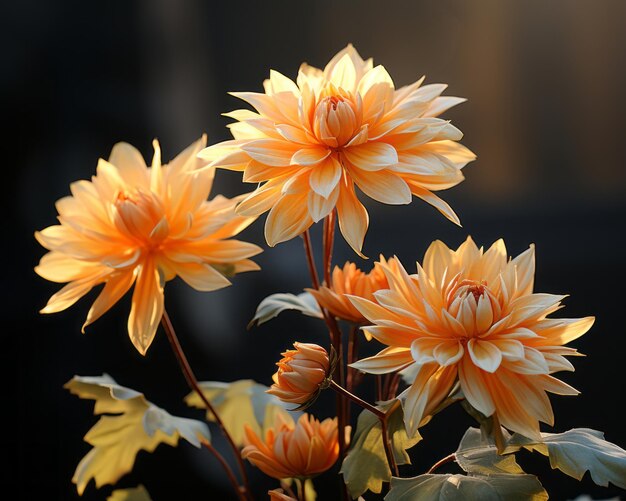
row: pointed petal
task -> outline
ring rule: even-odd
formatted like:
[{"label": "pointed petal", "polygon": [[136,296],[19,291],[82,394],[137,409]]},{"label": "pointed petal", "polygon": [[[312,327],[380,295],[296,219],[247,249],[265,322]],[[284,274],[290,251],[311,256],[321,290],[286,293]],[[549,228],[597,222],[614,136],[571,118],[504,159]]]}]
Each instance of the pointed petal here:
[{"label": "pointed petal", "polygon": [[413,362],[410,350],[395,347],[391,348],[386,348],[373,357],[369,357],[350,364],[350,366],[364,372],[372,374],[384,374],[402,369]]},{"label": "pointed petal", "polygon": [[405,181],[398,176],[387,170],[371,172],[366,172],[350,166],[349,173],[353,180],[366,195],[380,202],[393,205],[404,205],[411,203],[411,190]]},{"label": "pointed petal", "polygon": [[473,362],[480,368],[487,372],[492,373],[496,371],[502,362],[502,352],[491,342],[474,338],[469,341],[467,345],[469,354]]},{"label": "pointed petal", "polygon": [[303,148],[296,151],[291,159],[291,164],[295,164],[303,166],[310,166],[317,165],[329,156],[332,151],[327,148],[317,147],[319,148]]},{"label": "pointed petal", "polygon": [[286,241],[303,233],[313,222],[308,211],[308,193],[293,195],[283,195],[277,203],[273,207],[268,215],[265,226],[265,237],[267,242],[270,247],[274,246],[278,243]]},{"label": "pointed petal", "polygon": [[340,164],[334,156],[332,156],[327,158],[321,163],[313,168],[309,178],[309,182],[312,190],[323,197],[327,198],[335,189],[341,178],[342,173],[342,169]]},{"label": "pointed petal", "polygon": [[86,320],[81,329],[84,334],[85,328],[99,318],[106,312],[125,295],[135,281],[136,275],[134,271],[126,271],[110,277],[106,282],[104,287],[97,298],[92,305],[88,313]]},{"label": "pointed petal", "polygon": [[340,192],[337,204],[337,211],[340,230],[346,241],[358,255],[364,257],[361,251],[364,239],[369,223],[369,217],[366,209],[358,199],[355,193],[353,183],[344,177],[340,184]]},{"label": "pointed petal", "polygon": [[162,317],[164,308],[164,297],[160,274],[152,262],[147,261],[142,266],[136,282],[132,299],[132,306],[128,321],[128,330],[132,343],[141,354],[145,354],[153,340]]},{"label": "pointed petal", "polygon": [[382,142],[368,142],[346,148],[343,153],[351,164],[359,169],[367,171],[378,171],[392,166],[398,163],[398,155],[395,149],[392,145]]},{"label": "pointed petal", "polygon": [[326,198],[314,192],[310,192],[308,198],[308,210],[313,222],[318,222],[329,214],[334,208],[337,202],[340,190],[338,186],[336,186],[329,196]]}]

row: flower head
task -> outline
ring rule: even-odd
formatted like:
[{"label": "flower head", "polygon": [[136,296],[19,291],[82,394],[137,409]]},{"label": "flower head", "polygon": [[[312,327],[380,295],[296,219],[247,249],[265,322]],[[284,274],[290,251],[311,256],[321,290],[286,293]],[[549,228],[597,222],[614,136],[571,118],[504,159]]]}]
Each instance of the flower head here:
[{"label": "flower head", "polygon": [[[353,262],[346,262],[342,268],[336,266],[332,272],[330,284],[326,284],[317,289],[307,289],[316,299],[321,306],[326,309],[334,316],[357,324],[367,322],[366,318],[352,304],[347,295],[352,295],[371,300],[374,300],[373,293],[380,289],[388,289],[387,279],[379,263],[375,263],[374,268],[368,273],[362,272]],[[380,256],[380,263],[386,263],[384,257]],[[392,259],[389,264],[393,266]]]},{"label": "flower head", "polygon": [[159,143],[154,141],[155,151],[151,167],[147,167],[140,153],[129,144],[121,143],[114,146],[108,161],[101,159],[91,181],[78,181],[70,185],[72,195],[61,199],[57,203],[59,224],[36,233],[36,238],[50,252],[43,256],[35,271],[44,278],[59,283],[69,282],[49,300],[42,313],[52,313],[66,309],[100,283],[104,287],[90,309],[83,329],[106,312],[135,284],[127,330],[135,347],[144,355],[152,341],[163,313],[163,289],[165,282],[178,275],[193,288],[203,291],[211,291],[230,285],[227,275],[259,269],[249,258],[262,251],[257,245],[229,239],[250,224],[255,218],[236,215],[234,209],[241,197],[230,199],[219,196],[207,202],[214,175],[214,169],[199,169],[206,164],[197,159],[197,153],[207,144],[204,136],[185,150],[167,165],[162,165]]},{"label": "flower head", "polygon": [[289,415],[278,413],[274,425],[266,431],[264,439],[258,437],[250,427],[246,427],[246,445],[242,451],[242,457],[248,460],[268,475],[276,479],[293,478],[304,478],[319,474],[328,469],[336,462],[339,453],[337,419],[326,419],[321,422],[305,412],[295,424]]},{"label": "flower head", "polygon": [[441,84],[422,85],[423,79],[397,90],[387,71],[381,66],[374,67],[371,59],[364,61],[350,44],[329,61],[323,71],[305,64],[301,65],[296,82],[275,71],[270,71],[270,78],[264,82],[265,93],[232,93],[253,106],[257,111],[237,110],[225,115],[239,121],[230,125],[234,139],[210,147],[199,154],[214,166],[243,172],[244,182],[263,183],[237,207],[238,214],[256,216],[270,210],[265,225],[265,236],[270,247],[295,237],[336,208],[341,232],[348,243],[360,254],[368,223],[368,213],[355,194],[355,185],[369,197],[387,204],[409,204],[413,194],[433,205],[456,224],[459,220],[450,207],[432,192],[453,187],[464,179],[460,169],[475,157],[468,149],[456,142],[462,137],[461,132],[447,121],[437,118],[442,112],[465,100],[454,97],[440,97],[446,86]]},{"label": "flower head", "polygon": [[411,367],[415,375],[413,384],[403,393],[405,420],[409,432],[415,432],[421,422],[448,394],[457,379],[468,402],[485,416],[497,415],[503,426],[532,438],[540,438],[539,421],[553,425],[554,416],[546,392],[568,395],[578,394],[576,390],[551,375],[555,372],[575,369],[563,356],[577,355],[576,350],[563,346],[587,332],[595,320],[591,317],[578,319],[546,318],[561,307],[562,296],[533,292],[535,266],[533,246],[513,260],[508,260],[503,240],[496,241],[486,253],[469,238],[455,251],[438,241],[430,246],[416,275],[409,276],[401,265],[395,270],[383,265],[391,288],[374,294],[377,304],[354,296],[351,301],[373,325],[364,329],[388,347],[376,355],[353,364],[358,369],[372,373],[384,373]]},{"label": "flower head", "polygon": [[278,370],[273,376],[274,383],[267,392],[276,396],[285,402],[300,404],[300,408],[305,408],[317,398],[331,372],[331,365],[327,351],[323,348],[315,344],[294,342],[295,350],[288,350],[282,353],[283,357],[277,364]]}]

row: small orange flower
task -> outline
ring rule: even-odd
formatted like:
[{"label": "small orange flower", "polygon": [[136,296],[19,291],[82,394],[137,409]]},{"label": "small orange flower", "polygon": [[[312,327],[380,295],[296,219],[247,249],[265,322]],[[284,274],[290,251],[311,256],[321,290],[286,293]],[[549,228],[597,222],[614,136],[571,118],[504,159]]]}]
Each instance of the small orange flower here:
[{"label": "small orange flower", "polygon": [[290,416],[278,413],[273,427],[266,431],[264,440],[258,437],[250,427],[246,426],[246,445],[242,451],[242,458],[247,459],[267,475],[277,479],[310,477],[326,471],[336,462],[339,453],[337,419],[328,418],[321,422],[305,412],[295,424]]},{"label": "small orange flower", "polygon": [[414,383],[403,393],[405,424],[412,435],[423,419],[446,397],[457,379],[468,402],[485,416],[497,415],[502,425],[533,439],[540,439],[539,420],[552,425],[554,417],[546,392],[574,396],[578,391],[551,375],[556,372],[575,369],[565,356],[577,355],[577,351],[564,345],[586,333],[594,322],[594,317],[571,319],[546,317],[561,308],[563,296],[533,293],[535,265],[534,246],[509,262],[504,241],[499,240],[485,253],[470,238],[455,251],[438,241],[430,246],[416,275],[408,275],[399,262],[396,271],[382,264],[390,284],[390,289],[373,293],[377,303],[358,297],[350,297],[353,304],[374,325],[364,328],[375,338],[388,347],[376,355],[356,362],[352,366],[369,373],[380,374],[411,367],[415,374]]},{"label": "small orange flower", "polygon": [[234,139],[213,145],[199,154],[214,166],[242,172],[244,182],[263,183],[238,206],[237,211],[243,215],[257,216],[269,211],[265,226],[265,236],[270,247],[300,234],[336,208],[341,232],[353,249],[360,254],[368,223],[368,213],[357,197],[355,185],[367,196],[386,204],[409,204],[413,195],[428,202],[457,224],[459,220],[450,207],[432,192],[453,187],[464,179],[460,169],[475,158],[474,154],[458,142],[463,134],[448,121],[435,117],[465,100],[455,97],[440,97],[447,85],[435,84],[422,86],[423,78],[410,85],[397,89],[383,65],[374,67],[371,59],[364,61],[351,44],[332,58],[323,71],[305,64],[301,65],[296,82],[272,70],[269,79],[264,82],[265,93],[232,93],[254,107],[257,111],[237,110],[226,115],[238,121],[229,126]]},{"label": "small orange flower", "polygon": [[[361,271],[353,262],[346,262],[342,268],[336,266],[332,273],[330,286],[326,284],[318,289],[305,289],[314,296],[320,305],[328,310],[333,316],[358,324],[366,322],[366,318],[352,304],[346,295],[353,295],[374,301],[373,293],[380,289],[388,289],[387,279],[379,264],[375,263],[374,268],[368,273]],[[380,256],[381,263],[386,263],[384,257]]]},{"label": "small orange flower", "polygon": [[300,408],[306,407],[316,399],[329,375],[331,367],[327,350],[315,344],[294,342],[295,350],[288,350],[282,353],[283,357],[276,365],[280,368],[273,376],[274,383],[267,392],[276,396],[285,402],[300,404]]},{"label": "small orange flower", "polygon": [[91,181],[78,181],[70,185],[72,195],[57,201],[60,225],[49,227],[34,235],[49,252],[43,256],[35,271],[46,280],[68,284],[50,298],[42,313],[51,313],[65,310],[100,283],[104,287],[90,309],[83,329],[110,309],[131,287],[135,285],[128,325],[129,338],[140,353],[145,354],[154,337],[163,313],[164,303],[163,289],[165,282],[178,275],[193,288],[203,291],[211,291],[231,285],[225,275],[260,269],[249,258],[262,251],[258,246],[236,240],[227,240],[247,227],[255,218],[235,215],[234,207],[243,197],[229,199],[219,196],[207,202],[214,175],[214,169],[201,169],[207,163],[197,160],[197,154],[207,143],[205,135],[166,165],[162,165],[159,143],[154,141],[155,151],[151,168],[147,167],[140,153],[129,144],[121,143],[114,146],[108,161],[101,159]]}]

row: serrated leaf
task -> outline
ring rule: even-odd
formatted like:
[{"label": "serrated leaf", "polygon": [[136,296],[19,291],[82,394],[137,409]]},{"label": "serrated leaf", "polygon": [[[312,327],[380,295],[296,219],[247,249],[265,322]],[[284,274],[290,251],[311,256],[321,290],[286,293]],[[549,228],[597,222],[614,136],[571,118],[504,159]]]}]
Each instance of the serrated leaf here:
[{"label": "serrated leaf", "polygon": [[[229,383],[219,382],[200,382],[199,385],[207,399],[211,402],[221,419],[236,445],[243,446],[244,430],[244,425],[248,424],[260,437],[264,431],[263,426],[271,426],[274,422],[275,415],[280,412],[287,413],[287,405],[276,397],[267,393],[268,387],[252,380],[246,379]],[[206,407],[197,393],[192,392],[185,399],[187,405],[203,409]],[[214,421],[213,414],[207,411],[207,419]],[[296,418],[302,413],[296,412],[290,414]]]},{"label": "serrated leaf", "polygon": [[[382,430],[379,419],[369,411],[363,410],[358,418],[356,430],[348,453],[342,464],[340,473],[343,475],[344,481],[352,498],[356,498],[368,490],[377,493],[381,492],[383,482],[389,482],[391,478],[391,471],[388,465],[382,438]],[[412,438],[408,438],[404,424],[401,406],[398,406],[388,419],[388,431],[391,438],[394,457],[398,465],[410,464],[410,458],[406,450],[418,443],[422,439],[419,434]],[[391,401],[377,407],[383,410],[388,410],[395,401]]]},{"label": "serrated leaf", "polygon": [[143,485],[139,485],[139,486],[135,488],[119,489],[113,491],[109,497],[107,497],[107,501],[152,501],[150,496],[148,492]]},{"label": "serrated leaf", "polygon": [[568,475],[580,480],[588,470],[592,479],[599,486],[608,486],[609,482],[621,488],[626,489],[626,451],[615,444],[604,440],[603,433],[592,429],[582,428],[577,428],[558,434],[542,433],[542,441],[538,442],[515,433],[509,442],[509,449],[523,447],[529,450],[534,450],[549,457],[552,469],[559,469]]},{"label": "serrated leaf", "polygon": [[94,414],[104,414],[85,436],[84,440],[94,446],[79,463],[72,479],[77,486],[78,493],[82,494],[90,480],[94,478],[98,488],[106,484],[113,484],[122,476],[132,470],[136,455],[141,449],[152,453],[161,442],[176,447],[181,436],[196,447],[201,447],[201,441],[210,441],[210,433],[207,424],[196,420],[172,416],[166,411],[147,401],[142,393],[119,385],[107,373],[99,377],[86,377],[76,376],[63,386],[72,393],[84,399],[96,400]]},{"label": "serrated leaf", "polygon": [[[513,454],[502,455],[498,454],[496,446],[485,439],[480,429],[471,426],[464,435],[455,454],[456,461],[463,470],[469,473],[476,474],[489,475],[495,473],[500,473],[523,474],[524,472],[517,463]],[[507,433],[504,429],[502,433]]]},{"label": "serrated leaf", "polygon": [[270,295],[261,301],[252,320],[248,323],[248,329],[255,325],[260,325],[279,315],[282,312],[286,310],[295,310],[299,311],[305,315],[317,318],[324,318],[316,300],[310,293],[306,292],[297,295],[288,293],[278,293]]},{"label": "serrated leaf", "polygon": [[444,500],[449,501],[474,499],[482,501],[544,501],[548,499],[548,495],[535,475],[523,474],[495,474],[488,476],[469,476],[457,474],[425,474],[411,478],[392,478],[390,492],[385,496],[384,501],[435,501]]}]

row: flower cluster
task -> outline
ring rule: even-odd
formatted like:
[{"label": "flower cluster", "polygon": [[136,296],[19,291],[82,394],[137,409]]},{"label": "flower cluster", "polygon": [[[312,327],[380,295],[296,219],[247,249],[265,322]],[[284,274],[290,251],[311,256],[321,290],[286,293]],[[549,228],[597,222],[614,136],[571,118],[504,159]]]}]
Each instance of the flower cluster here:
[{"label": "flower cluster", "polygon": [[[462,182],[462,168],[476,157],[459,142],[463,134],[440,114],[465,100],[441,95],[446,85],[417,82],[397,89],[388,72],[347,45],[321,70],[303,63],[295,81],[272,70],[262,93],[233,93],[256,109],[231,111],[233,139],[207,147],[205,135],[165,165],[157,142],[150,167],[136,149],[125,143],[115,145],[108,160],[100,159],[93,179],[71,184],[71,195],[57,202],[59,224],[36,233],[36,238],[48,250],[35,270],[45,279],[66,284],[41,311],[47,314],[67,309],[96,286],[103,285],[88,314],[83,329],[104,314],[134,286],[127,333],[137,350],[145,355],[161,323],[192,392],[186,403],[207,410],[206,422],[218,427],[237,463],[235,468],[212,443],[207,423],[171,415],[134,390],[118,385],[110,376],[74,378],[66,387],[73,393],[96,401],[95,413],[106,413],[84,438],[94,447],[79,464],[74,480],[81,495],[93,477],[97,486],[115,482],[131,469],[138,450],[152,451],[161,443],[176,445],[181,437],[197,447],[204,446],[219,462],[241,501],[253,499],[244,459],[281,484],[267,493],[272,501],[305,501],[314,487],[311,479],[340,464],[342,497],[360,498],[367,489],[380,494],[385,482],[391,483],[387,499],[544,498],[548,496],[536,476],[524,474],[513,458],[501,458],[524,447],[549,455],[551,466],[579,479],[589,470],[595,483],[626,488],[626,451],[586,427],[552,435],[541,431],[540,422],[553,426],[554,414],[548,394],[575,395],[579,392],[554,375],[575,369],[567,357],[579,354],[567,345],[589,331],[595,318],[554,318],[565,296],[534,292],[535,246],[511,259],[502,239],[484,251],[469,237],[455,250],[436,240],[411,275],[396,256],[377,260],[367,274],[352,262],[331,268],[336,216],[342,236],[360,257],[370,218],[356,191],[386,204],[409,204],[416,195],[459,224],[458,216],[434,193]],[[260,304],[252,323],[261,324],[289,308],[323,320],[328,331],[328,347],[297,341],[282,354],[271,388],[248,379],[229,383],[197,381],[164,307],[164,285],[177,276],[198,291],[213,291],[229,285],[228,277],[260,268],[250,258],[262,251],[257,245],[232,239],[266,211],[265,238],[270,247],[303,234],[312,286],[299,294],[275,293]],[[407,449],[421,441],[420,431],[439,411],[460,400],[482,429],[467,429],[455,454],[437,462],[426,474],[402,479],[397,465],[411,464]],[[243,172],[243,182],[259,183],[254,191],[230,199],[219,195],[208,200],[217,167]],[[312,406],[327,387],[336,392],[336,416],[321,420],[301,411]],[[322,280],[318,277],[309,227],[323,218]],[[359,331],[383,349],[373,356],[359,358]],[[367,374],[375,374],[376,403],[369,403],[358,386]],[[452,457],[468,475],[433,474],[435,469]],[[110,499],[145,499],[143,486],[115,492]],[[364,409],[351,421],[351,403]]]}]

